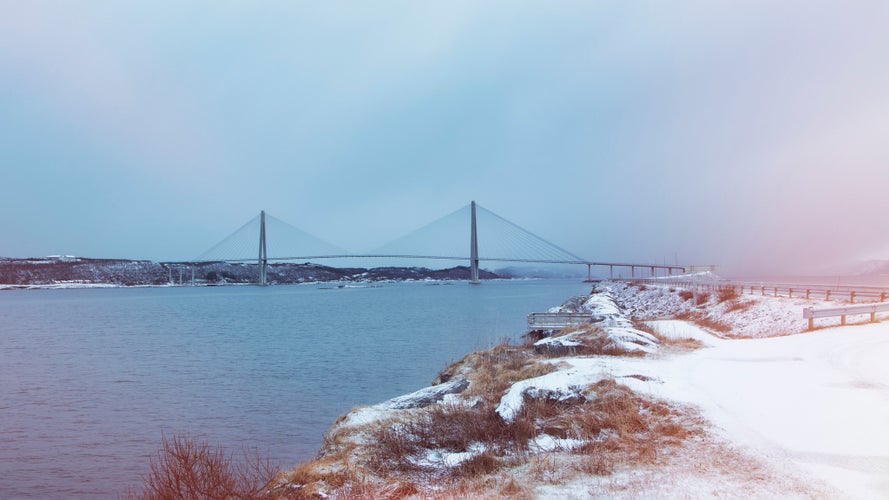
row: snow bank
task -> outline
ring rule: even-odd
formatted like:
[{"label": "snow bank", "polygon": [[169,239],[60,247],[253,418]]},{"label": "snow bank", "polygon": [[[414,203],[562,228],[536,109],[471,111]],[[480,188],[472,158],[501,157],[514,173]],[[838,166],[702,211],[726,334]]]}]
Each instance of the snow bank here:
[{"label": "snow bank", "polygon": [[505,422],[512,422],[521,409],[526,394],[534,398],[544,398],[562,401],[573,399],[586,399],[585,388],[599,380],[598,374],[594,374],[575,369],[565,369],[534,378],[522,380],[514,384],[509,388],[501,399],[495,411]]},{"label": "snow bank", "polygon": [[[717,293],[687,291],[663,285],[647,285],[643,287],[623,282],[605,282],[601,287],[605,287],[627,316],[637,319],[646,320],[670,319],[680,316],[690,316],[721,323],[731,328],[725,332],[710,332],[729,337],[758,338],[779,336],[800,333],[807,330],[807,321],[802,318],[802,309],[806,307],[832,307],[846,304],[841,301],[828,301],[812,299],[777,297],[748,294],[742,294],[736,298],[720,302]],[[839,318],[827,318],[819,321],[819,326],[839,325]]]},{"label": "snow bank", "polygon": [[414,464],[427,469],[439,469],[443,467],[449,468],[458,466],[464,462],[477,456],[487,451],[487,447],[481,443],[475,443],[470,445],[468,450],[463,452],[455,452],[441,449],[427,450],[421,457],[411,457],[411,460]]},{"label": "snow bank", "polygon": [[387,418],[392,416],[394,410],[402,410],[423,407],[446,399],[447,396],[459,393],[468,388],[469,382],[463,379],[456,379],[440,384],[424,388],[409,394],[400,396],[372,406],[358,408],[347,414],[345,419],[338,425],[345,427],[363,425]]},{"label": "snow bank", "polygon": [[512,422],[521,409],[525,395],[534,398],[545,398],[559,401],[591,399],[596,396],[588,387],[604,379],[612,378],[631,387],[632,382],[651,378],[640,375],[641,367],[645,366],[644,358],[631,358],[603,356],[599,357],[567,357],[548,360],[562,369],[545,375],[516,382],[503,395],[495,411],[505,422]]},{"label": "snow bank", "polygon": [[[609,371],[633,390],[699,407],[706,418],[725,431],[732,440],[754,450],[780,467],[801,468],[855,498],[889,498],[889,363],[889,324],[872,324],[851,327],[833,328],[806,334],[760,339],[707,339],[710,347],[681,355],[659,358],[606,358],[571,361],[575,369],[596,372]],[[680,327],[674,323],[658,323],[654,328],[675,327],[677,332],[697,338],[705,338],[710,334],[690,324]]]},{"label": "snow bank", "polygon": [[584,300],[577,298],[572,298],[560,307],[551,309],[550,312],[582,312],[589,313],[593,318],[592,326],[583,328],[566,334],[548,337],[535,342],[535,347],[543,349],[550,349],[580,347],[584,345],[584,338],[596,335],[600,332],[605,336],[606,343],[605,348],[612,347],[617,351],[651,353],[657,349],[658,342],[656,338],[649,333],[636,329],[630,319],[624,315],[608,288],[602,288]]},{"label": "snow bank", "polygon": [[576,439],[566,438],[558,438],[545,434],[541,434],[532,440],[529,447],[531,451],[538,453],[547,453],[555,451],[570,451],[583,445],[584,441]]}]

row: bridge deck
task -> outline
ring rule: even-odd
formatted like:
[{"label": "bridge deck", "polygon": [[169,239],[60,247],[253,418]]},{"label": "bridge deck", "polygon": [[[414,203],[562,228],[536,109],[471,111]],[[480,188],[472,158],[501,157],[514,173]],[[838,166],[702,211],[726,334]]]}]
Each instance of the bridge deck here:
[{"label": "bridge deck", "polygon": [[[561,260],[531,259],[500,257],[479,257],[479,261],[486,262],[540,263],[551,264],[585,265],[599,267],[622,267],[644,269],[655,269],[684,272],[685,267],[677,265],[647,264],[619,262],[599,262],[579,260]],[[305,261],[325,259],[370,258],[396,258],[426,260],[445,260],[468,261],[470,257],[462,256],[418,255],[396,254],[339,254],[335,255],[312,255],[285,257],[269,257],[267,261]],[[257,258],[246,258],[242,259],[223,259],[214,261],[229,262],[254,262]]]}]

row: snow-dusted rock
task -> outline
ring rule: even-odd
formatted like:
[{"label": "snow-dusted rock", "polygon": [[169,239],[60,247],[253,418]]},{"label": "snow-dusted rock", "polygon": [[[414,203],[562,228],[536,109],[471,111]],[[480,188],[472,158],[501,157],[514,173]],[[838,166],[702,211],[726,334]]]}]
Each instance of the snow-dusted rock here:
[{"label": "snow-dusted rock", "polygon": [[[619,307],[609,287],[605,286],[584,300],[573,298],[560,306],[562,312],[589,312],[596,320],[596,326],[564,334],[545,338],[535,342],[535,347],[541,350],[553,350],[577,348],[585,345],[584,338],[588,341],[594,340],[606,351],[618,351],[651,353],[658,349],[658,339],[646,332],[636,329],[631,321]],[[604,339],[594,338],[604,336]]]},{"label": "snow-dusted rock", "polygon": [[521,409],[526,394],[535,398],[545,397],[562,401],[572,399],[585,398],[585,388],[601,378],[598,374],[572,369],[553,372],[539,377],[522,380],[512,385],[502,397],[495,411],[505,422],[512,422]]},{"label": "snow-dusted rock", "polygon": [[392,416],[393,411],[424,407],[444,400],[447,396],[459,393],[466,389],[469,385],[469,381],[464,379],[454,379],[444,383],[424,388],[409,394],[400,396],[378,404],[356,409],[349,413],[339,425],[346,427],[365,424]]}]

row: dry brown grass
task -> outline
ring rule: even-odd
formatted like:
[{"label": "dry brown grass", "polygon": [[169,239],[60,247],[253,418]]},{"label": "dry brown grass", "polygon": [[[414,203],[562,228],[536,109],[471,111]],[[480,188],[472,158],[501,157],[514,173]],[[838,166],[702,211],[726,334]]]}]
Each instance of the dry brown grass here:
[{"label": "dry brown grass", "polygon": [[433,492],[425,492],[421,497],[439,500],[464,500],[468,498],[498,500],[505,498],[521,500],[534,498],[533,492],[525,482],[507,471],[483,476],[457,479],[451,483],[442,485],[440,490]]},{"label": "dry brown grass", "polygon": [[720,303],[728,301],[737,299],[739,296],[739,292],[737,288],[733,286],[729,285],[722,285],[717,288],[716,296],[717,294],[717,302]]},{"label": "dry brown grass", "polygon": [[662,335],[643,321],[634,321],[633,324],[636,329],[646,332],[656,337],[662,346],[670,347],[675,351],[690,351],[702,348],[704,344],[700,341],[696,339],[688,337],[669,337]]},{"label": "dry brown grass", "polygon": [[529,488],[517,482],[514,478],[510,477],[498,491],[499,498],[510,498],[518,500],[521,500],[533,498],[533,494]]},{"label": "dry brown grass", "polygon": [[676,319],[678,319],[692,322],[703,328],[720,333],[728,333],[732,331],[732,326],[726,323],[714,319],[698,311],[688,311],[676,315]]},{"label": "dry brown grass", "polygon": [[700,326],[709,330],[721,333],[728,333],[732,331],[732,326],[729,324],[706,316],[702,316],[696,319],[695,318],[695,323]]},{"label": "dry brown grass", "polygon": [[177,499],[181,498],[198,499],[241,498],[249,499],[272,498],[271,488],[279,475],[278,469],[256,452],[245,450],[239,460],[223,449],[195,439],[186,435],[175,435],[171,437],[163,436],[161,449],[150,462],[150,470],[143,480],[141,491],[130,491],[121,497],[132,499]]},{"label": "dry brown grass", "polygon": [[709,301],[710,295],[708,292],[698,292],[694,294],[694,301],[697,306],[703,306]]},{"label": "dry brown grass", "polygon": [[469,397],[476,396],[489,403],[494,403],[499,400],[505,390],[517,381],[544,375],[556,369],[553,365],[541,362],[535,358],[533,350],[521,346],[517,346],[504,342],[488,350],[472,353],[447,368],[438,376],[436,380],[447,380],[460,373],[468,379],[470,384],[465,393]]},{"label": "dry brown grass", "polygon": [[[377,471],[383,471],[396,477],[406,477],[413,473],[435,474],[442,472],[452,476],[465,476],[490,472],[497,469],[497,457],[488,451],[501,450],[514,438],[508,425],[489,407],[476,407],[470,408],[447,405],[436,405],[432,410],[417,418],[375,426],[371,432],[375,450],[369,457],[370,467]],[[443,450],[449,452],[465,452],[482,443],[487,450],[448,470],[433,468],[417,463],[416,459],[427,450]]]},{"label": "dry brown grass", "polygon": [[[562,481],[580,473],[603,475],[611,474],[620,465],[657,462],[663,448],[678,445],[698,431],[682,411],[657,400],[641,396],[609,378],[592,385],[572,398],[563,399],[545,395],[538,397],[525,396],[524,404],[512,422],[505,422],[495,413],[493,405],[484,403],[473,406],[436,404],[409,418],[380,422],[372,426],[363,449],[350,452],[349,457],[339,456],[337,460],[349,460],[348,467],[333,468],[322,458],[294,470],[289,476],[290,482],[309,486],[288,491],[300,493],[296,498],[309,498],[325,489],[360,497],[359,492],[367,492],[370,497],[391,498],[381,485],[401,484],[399,491],[422,496],[445,497],[458,491],[474,497],[500,490],[489,483],[504,472],[526,464],[536,482]],[[549,454],[535,454],[528,444],[541,434],[581,440],[585,443],[573,452],[559,451]],[[431,466],[419,460],[430,450],[446,452],[463,452],[479,448],[479,453],[453,467]],[[424,484],[447,485],[446,489],[426,490]],[[515,482],[512,487],[524,492],[526,487]]]},{"label": "dry brown grass", "polygon": [[679,351],[691,351],[699,349],[703,347],[704,343],[697,339],[686,337],[681,337],[679,338],[670,338],[663,341],[666,344]]},{"label": "dry brown grass", "polygon": [[648,333],[652,335],[657,336],[657,332],[645,321],[636,319],[631,320],[631,321],[635,329]]},{"label": "dry brown grass", "polygon": [[[777,469],[761,459],[736,448],[731,444],[712,436],[705,436],[684,441],[680,446],[669,448],[660,447],[655,462],[649,465],[631,466],[633,474],[623,474],[607,477],[591,478],[584,482],[587,487],[586,494],[592,498],[610,498],[629,499],[654,497],[659,498],[687,498],[710,497],[733,498],[834,498],[838,493],[822,489],[812,477],[799,476],[785,466]],[[618,464],[615,471],[627,470],[626,466]]]},{"label": "dry brown grass", "polygon": [[593,421],[590,430],[596,435],[606,429],[611,429],[617,432],[620,437],[646,430],[648,423],[640,411],[645,407],[645,400],[637,396],[627,387],[616,383],[613,379],[606,379],[593,384],[592,389],[598,395],[591,401]]},{"label": "dry brown grass", "polygon": [[476,477],[491,473],[500,469],[501,465],[501,460],[493,451],[485,451],[462,462],[457,466],[451,469],[451,475],[462,478],[471,477]]},{"label": "dry brown grass", "polygon": [[588,427],[589,431],[595,431],[599,439],[591,440],[579,450],[595,458],[586,465],[597,470],[597,474],[613,469],[617,463],[654,463],[665,446],[674,446],[701,432],[702,420],[687,410],[678,409],[661,401],[638,395],[612,380],[603,380],[593,387],[602,395],[591,402],[593,407]]},{"label": "dry brown grass", "polygon": [[580,473],[598,476],[607,476],[613,474],[617,466],[617,458],[613,455],[613,450],[602,444],[593,443],[585,447],[586,454],[580,457],[573,462],[572,469]]},{"label": "dry brown grass", "polygon": [[754,301],[750,300],[746,300],[734,299],[729,304],[727,308],[726,307],[726,312],[743,311],[748,309],[754,305]]}]

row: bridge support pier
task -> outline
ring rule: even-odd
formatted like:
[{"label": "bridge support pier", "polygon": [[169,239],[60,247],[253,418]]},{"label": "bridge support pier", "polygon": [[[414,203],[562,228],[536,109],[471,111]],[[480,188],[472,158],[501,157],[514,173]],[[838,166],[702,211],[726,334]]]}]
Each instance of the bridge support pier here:
[{"label": "bridge support pier", "polygon": [[259,272],[259,284],[263,286],[267,285],[267,276],[268,262],[266,236],[266,223],[265,210],[261,211],[260,234],[258,264]]},{"label": "bridge support pier", "polygon": [[470,254],[470,284],[480,284],[479,275],[479,264],[478,249],[477,234],[476,211],[476,206],[475,201],[471,201],[471,223]]}]

